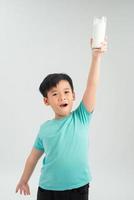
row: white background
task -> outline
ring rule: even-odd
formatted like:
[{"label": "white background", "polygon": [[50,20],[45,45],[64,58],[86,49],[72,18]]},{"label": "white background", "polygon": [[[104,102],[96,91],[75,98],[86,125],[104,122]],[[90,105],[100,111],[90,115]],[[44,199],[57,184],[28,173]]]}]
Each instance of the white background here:
[{"label": "white background", "polygon": [[134,200],[133,188],[134,182],[134,149],[133,145],[134,137],[134,108],[133,104],[134,100],[133,88],[134,82],[134,65],[133,56],[134,42],[133,38],[134,32],[133,20],[134,16],[133,12],[134,4],[133,0],[117,1],[108,1],[104,0],[100,1],[78,0],[52,0],[6,0],[0,2],[0,175],[1,179],[0,184],[0,199],[9,200],[25,199],[36,200],[36,194],[42,159],[39,162],[29,182],[31,191],[31,196],[22,196],[19,194],[15,194],[15,189],[23,170],[25,161],[31,150],[32,146],[40,125],[44,121],[54,116],[53,110],[43,104],[42,97],[38,90],[40,83],[48,73],[60,72],[67,73],[72,77],[74,84],[76,95],[76,99],[73,109],[75,109],[82,97],[85,87],[91,61],[91,56],[90,41],[92,26],[92,21],[94,16],[107,16],[108,52],[103,56],[100,68],[100,79],[97,92],[97,99],[95,111],[90,126],[90,150],[89,154],[93,179],[90,188],[90,200],[96,200],[100,199],[107,200],[127,200]]}]

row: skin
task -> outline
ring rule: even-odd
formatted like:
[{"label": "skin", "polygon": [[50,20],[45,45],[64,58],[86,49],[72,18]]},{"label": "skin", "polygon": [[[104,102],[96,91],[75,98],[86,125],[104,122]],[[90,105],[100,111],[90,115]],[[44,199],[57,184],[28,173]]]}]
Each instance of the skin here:
[{"label": "skin", "polygon": [[[82,99],[85,106],[88,111],[91,112],[95,109],[96,99],[97,88],[98,86],[100,74],[100,65],[103,54],[107,51],[107,36],[103,43],[101,43],[101,47],[99,48],[92,48],[92,55],[91,63],[89,67],[90,70],[89,70],[87,83],[84,94]],[[90,43],[91,47],[92,47],[93,40],[91,37]]]},{"label": "skin", "polygon": [[[47,94],[47,97],[43,98],[45,105],[50,106],[53,110],[55,114],[55,119],[59,119],[64,117],[70,114],[71,111],[73,106],[73,102],[75,99],[75,93],[73,92],[72,91],[71,87],[68,81],[64,80],[62,80],[55,86],[57,87],[53,87]],[[69,105],[66,107],[60,107],[61,103],[62,105],[63,103],[67,103]]]},{"label": "skin", "polygon": [[[100,69],[100,64],[103,53],[107,51],[107,40],[103,42],[101,47],[97,49],[92,49],[92,63],[91,61],[86,88],[82,99],[85,106],[89,112],[93,111],[95,107],[96,97],[96,92],[99,79]],[[71,88],[68,82],[69,81],[65,81],[61,80],[54,89],[56,89],[56,92],[52,94],[49,90],[47,98],[42,99],[44,100],[45,105],[50,106],[53,110],[55,114],[55,119],[59,119],[70,114],[71,110],[72,110],[73,102],[75,99],[75,93],[68,89],[65,90],[66,87]],[[37,163],[40,158],[43,154],[45,152],[32,148],[32,150],[27,159],[23,173],[19,182],[17,185],[16,189],[16,193],[20,190],[20,194],[29,195],[30,195],[30,189],[28,183],[28,182]],[[59,105],[65,102],[66,102],[69,104],[66,108],[61,108]],[[91,40],[91,47],[92,45],[92,38]]]}]

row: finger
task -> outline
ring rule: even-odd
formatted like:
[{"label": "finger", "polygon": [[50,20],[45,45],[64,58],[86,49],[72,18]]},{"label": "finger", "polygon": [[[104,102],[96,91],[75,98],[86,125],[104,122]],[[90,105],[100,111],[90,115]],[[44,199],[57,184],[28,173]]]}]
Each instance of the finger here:
[{"label": "finger", "polygon": [[27,190],[23,189],[23,194],[26,195],[26,191]]},{"label": "finger", "polygon": [[100,50],[101,52],[106,51],[106,48],[103,48]]},{"label": "finger", "polygon": [[21,194],[25,194],[26,193],[26,189],[25,185],[22,185],[20,188],[20,190]]},{"label": "finger", "polygon": [[18,192],[18,188],[16,188],[15,192],[17,193]]},{"label": "finger", "polygon": [[24,186],[24,191],[25,195],[28,195],[29,191],[29,190],[28,186]]},{"label": "finger", "polygon": [[107,44],[106,40],[105,42],[104,40],[102,43],[101,41],[101,46],[106,46]]},{"label": "finger", "polygon": [[28,186],[28,193],[30,196],[30,188]]},{"label": "finger", "polygon": [[16,193],[17,193],[20,187],[19,186],[18,184],[16,188]]},{"label": "finger", "polygon": [[20,194],[22,194],[22,189],[20,189]]},{"label": "finger", "polygon": [[96,53],[103,53],[105,51],[102,47],[101,49],[95,50]]},{"label": "finger", "polygon": [[28,189],[27,187],[25,191],[26,195],[28,195]]}]

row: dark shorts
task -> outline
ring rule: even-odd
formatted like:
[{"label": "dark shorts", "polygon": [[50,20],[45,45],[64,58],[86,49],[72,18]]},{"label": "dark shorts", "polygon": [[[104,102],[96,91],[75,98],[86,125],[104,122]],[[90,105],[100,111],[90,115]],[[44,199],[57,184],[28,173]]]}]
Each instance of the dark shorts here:
[{"label": "dark shorts", "polygon": [[78,188],[67,190],[62,191],[50,190],[43,189],[40,187],[38,187],[37,196],[37,200],[88,200],[89,192],[89,185],[90,187],[89,183],[85,185]]}]

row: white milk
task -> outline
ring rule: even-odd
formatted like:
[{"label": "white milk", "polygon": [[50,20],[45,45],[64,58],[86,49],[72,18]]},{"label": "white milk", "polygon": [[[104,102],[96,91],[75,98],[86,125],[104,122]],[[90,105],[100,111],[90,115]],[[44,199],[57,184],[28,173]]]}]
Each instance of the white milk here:
[{"label": "white milk", "polygon": [[94,17],[93,24],[92,37],[93,39],[92,48],[99,48],[101,45],[101,41],[102,43],[105,39],[106,25],[106,17],[102,16],[104,17],[100,18]]}]

